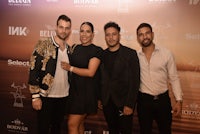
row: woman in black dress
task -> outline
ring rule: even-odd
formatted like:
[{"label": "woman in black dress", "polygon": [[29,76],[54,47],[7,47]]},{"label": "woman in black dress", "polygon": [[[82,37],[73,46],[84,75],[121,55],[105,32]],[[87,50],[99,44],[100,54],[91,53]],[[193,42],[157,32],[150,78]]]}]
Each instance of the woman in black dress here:
[{"label": "woman in black dress", "polygon": [[101,47],[96,46],[92,42],[94,35],[94,30],[93,25],[89,22],[83,22],[80,27],[80,38],[81,44],[79,45],[73,46],[73,53],[72,51],[69,57],[70,61],[70,64],[63,62],[61,64],[64,70],[70,71],[70,81],[69,102],[69,107],[68,111],[69,115],[68,122],[68,133],[71,134],[83,134],[84,132],[84,121],[87,115],[97,113],[97,91],[100,86],[99,71],[99,67],[101,59],[101,55],[102,51]]}]

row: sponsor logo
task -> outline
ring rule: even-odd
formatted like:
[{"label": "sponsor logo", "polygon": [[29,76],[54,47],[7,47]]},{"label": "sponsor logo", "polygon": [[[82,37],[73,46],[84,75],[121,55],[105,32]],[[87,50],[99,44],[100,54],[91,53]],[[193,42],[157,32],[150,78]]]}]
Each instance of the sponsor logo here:
[{"label": "sponsor logo", "polygon": [[7,130],[10,132],[23,134],[27,134],[28,132],[28,128],[23,122],[18,119],[16,119],[10,122],[12,123],[8,124],[7,125]]},{"label": "sponsor logo", "polygon": [[11,6],[31,6],[31,0],[8,0],[8,5]]},{"label": "sponsor logo", "polygon": [[22,109],[23,105],[23,100],[22,99],[26,98],[22,93],[22,89],[28,88],[27,87],[24,83],[20,86],[21,85],[15,85],[15,83],[12,83],[11,88],[13,88],[17,90],[14,92],[10,92],[13,96],[14,97],[14,101],[13,106],[16,107],[21,107]]},{"label": "sponsor logo", "polygon": [[79,34],[79,30],[72,30],[72,34]]},{"label": "sponsor logo", "polygon": [[56,33],[53,29],[53,31],[49,30],[40,30],[40,37],[49,37],[53,35],[53,36],[57,34]]},{"label": "sponsor logo", "polygon": [[99,0],[74,0],[74,4],[98,4],[99,2]]},{"label": "sponsor logo", "polygon": [[172,2],[176,2],[176,0],[147,0],[150,2],[156,2],[161,3]]},{"label": "sponsor logo", "polygon": [[99,4],[99,0],[74,0],[73,2],[76,7],[95,7]]},{"label": "sponsor logo", "polygon": [[155,37],[160,40],[165,40],[169,38],[168,35],[166,35],[164,31],[166,31],[172,28],[173,26],[173,24],[172,26],[170,22],[166,23],[160,24],[156,22],[154,22],[153,24],[152,22],[152,27],[155,27],[155,31],[157,31],[157,35],[156,33]]},{"label": "sponsor logo", "polygon": [[132,33],[129,33],[129,31],[125,29],[121,29],[121,34],[122,32],[121,36],[122,34],[121,38],[124,40],[128,41],[132,41],[134,37]]},{"label": "sponsor logo", "polygon": [[185,37],[187,38],[185,39],[192,40],[200,40],[200,33],[195,33],[197,34],[193,33],[186,33]]},{"label": "sponsor logo", "polygon": [[84,134],[92,134],[92,131],[84,131]]},{"label": "sponsor logo", "polygon": [[200,6],[200,0],[189,0],[189,5],[198,5],[199,4]]},{"label": "sponsor logo", "polygon": [[[79,34],[81,32],[77,29],[73,29],[72,32],[72,34]],[[100,32],[96,30],[95,31],[94,29],[94,33],[97,34]]]},{"label": "sponsor logo", "polygon": [[47,29],[41,30],[40,31],[40,37],[48,37],[56,35],[55,28],[54,26],[48,25],[46,23],[45,28]]},{"label": "sponsor logo", "polygon": [[45,0],[48,2],[58,2],[58,0]]},{"label": "sponsor logo", "polygon": [[131,4],[130,1],[131,0],[118,0],[118,12],[121,13],[128,13],[129,11],[129,5]]},{"label": "sponsor logo", "polygon": [[185,117],[192,119],[200,119],[200,106],[196,103],[193,103],[189,104],[185,106],[187,108],[183,110],[182,111],[182,115]]},{"label": "sponsor logo", "polygon": [[[55,36],[56,35],[55,28],[54,26],[48,25],[46,23],[45,28],[46,29],[40,30],[40,34],[39,32],[40,36],[41,37],[48,37]],[[74,29],[73,31],[72,29],[72,34],[79,34],[79,30]]]},{"label": "sponsor logo", "polygon": [[8,65],[11,66],[18,66],[29,67],[30,63],[29,65],[29,61],[24,61],[16,60],[8,59]]},{"label": "sponsor logo", "polygon": [[31,31],[26,27],[22,27],[18,26],[18,27],[13,26],[9,26],[8,29],[8,34],[12,36],[27,36],[27,34]]},{"label": "sponsor logo", "polygon": [[105,131],[104,129],[103,134],[109,134],[109,131]]}]

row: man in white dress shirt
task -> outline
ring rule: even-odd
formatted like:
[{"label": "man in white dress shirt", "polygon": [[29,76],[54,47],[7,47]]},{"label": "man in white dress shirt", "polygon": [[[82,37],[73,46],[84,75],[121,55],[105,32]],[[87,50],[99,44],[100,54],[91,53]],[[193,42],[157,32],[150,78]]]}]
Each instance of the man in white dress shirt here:
[{"label": "man in white dress shirt", "polygon": [[[181,116],[182,106],[182,92],[179,79],[177,72],[176,64],[172,53],[167,49],[154,44],[153,40],[154,38],[154,33],[150,24],[146,23],[141,23],[137,29],[137,39],[142,49],[138,51],[138,55],[140,63],[141,74],[141,81],[140,88],[138,96],[138,101],[137,108],[138,116],[140,127],[140,134],[151,134],[152,130],[152,125],[154,119],[158,126],[159,132],[162,134],[171,134],[172,115],[177,116]],[[168,92],[169,82],[171,85],[173,94],[176,100],[176,104],[172,108],[170,98]]]}]

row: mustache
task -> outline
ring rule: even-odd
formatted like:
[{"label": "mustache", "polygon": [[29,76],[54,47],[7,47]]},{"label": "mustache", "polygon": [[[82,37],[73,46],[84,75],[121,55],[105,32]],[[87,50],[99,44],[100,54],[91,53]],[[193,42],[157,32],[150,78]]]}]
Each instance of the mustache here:
[{"label": "mustache", "polygon": [[59,39],[64,40],[68,37],[67,36],[66,34],[64,37],[62,37],[59,35],[57,35]]},{"label": "mustache", "polygon": [[151,42],[151,39],[145,39],[141,42],[145,44],[148,42]]},{"label": "mustache", "polygon": [[151,41],[149,40],[151,39],[147,38],[143,40],[143,42],[147,40],[147,41]]}]

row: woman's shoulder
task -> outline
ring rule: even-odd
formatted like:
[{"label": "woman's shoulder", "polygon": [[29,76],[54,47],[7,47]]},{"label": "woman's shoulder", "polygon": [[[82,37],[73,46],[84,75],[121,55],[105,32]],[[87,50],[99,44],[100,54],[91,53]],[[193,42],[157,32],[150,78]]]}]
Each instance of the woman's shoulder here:
[{"label": "woman's shoulder", "polygon": [[79,47],[81,45],[79,44],[74,44],[68,47],[68,52],[71,54],[74,52],[75,48]]},{"label": "woman's shoulder", "polygon": [[97,50],[103,50],[100,46],[93,44],[91,44],[91,47]]}]

